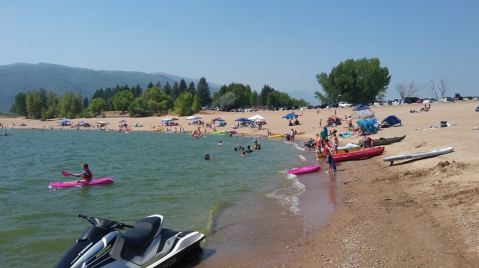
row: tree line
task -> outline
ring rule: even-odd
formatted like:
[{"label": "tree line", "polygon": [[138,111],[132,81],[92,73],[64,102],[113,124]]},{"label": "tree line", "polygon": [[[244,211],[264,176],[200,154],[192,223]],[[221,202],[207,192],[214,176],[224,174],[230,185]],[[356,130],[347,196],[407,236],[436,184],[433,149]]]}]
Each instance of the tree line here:
[{"label": "tree line", "polygon": [[156,113],[173,113],[183,116],[192,115],[204,106],[219,106],[229,108],[259,106],[305,106],[310,104],[303,99],[299,100],[292,98],[286,93],[277,91],[266,84],[259,94],[248,85],[237,83],[222,86],[218,92],[211,94],[207,80],[203,76],[196,85],[192,81],[188,86],[184,79],[174,82],[171,86],[168,81],[164,86],[159,81],[154,85],[151,81],[144,90],[138,85],[131,87],[127,85],[103,89],[101,88],[95,91],[90,101],[80,93],[66,91],[62,97],[55,92],[47,91],[43,88],[25,93],[17,93],[11,111],[18,115],[33,119],[39,119],[44,120],[57,117],[72,119],[77,118],[87,118],[98,115],[105,111],[120,111],[124,113],[128,112],[129,116],[151,116]]}]

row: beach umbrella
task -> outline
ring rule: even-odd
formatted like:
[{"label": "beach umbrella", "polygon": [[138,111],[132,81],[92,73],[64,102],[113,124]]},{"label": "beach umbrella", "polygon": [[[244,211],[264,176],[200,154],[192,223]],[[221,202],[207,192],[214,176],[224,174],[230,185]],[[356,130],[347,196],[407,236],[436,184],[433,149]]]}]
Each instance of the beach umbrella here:
[{"label": "beach umbrella", "polygon": [[67,120],[62,120],[60,121],[57,122],[61,124],[65,123],[69,123],[71,121]]},{"label": "beach umbrella", "polygon": [[234,121],[252,121],[250,119],[246,118],[242,117],[244,118],[239,118]]},{"label": "beach umbrella", "polygon": [[362,104],[360,104],[353,108],[351,115],[352,118],[355,119],[363,119],[372,118],[374,117],[374,113],[369,107],[369,106]]},{"label": "beach umbrella", "polygon": [[103,125],[108,124],[102,121],[100,121],[95,124]]},{"label": "beach umbrella", "polygon": [[120,123],[128,122],[125,120],[121,120],[121,121],[118,122]]},{"label": "beach umbrella", "polygon": [[20,126],[26,126],[26,124],[25,123],[21,123]]}]

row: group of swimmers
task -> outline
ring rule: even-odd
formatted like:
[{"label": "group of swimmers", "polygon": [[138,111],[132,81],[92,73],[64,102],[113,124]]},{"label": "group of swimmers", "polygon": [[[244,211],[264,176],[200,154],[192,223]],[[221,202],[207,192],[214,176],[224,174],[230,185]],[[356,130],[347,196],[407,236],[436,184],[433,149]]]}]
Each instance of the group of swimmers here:
[{"label": "group of swimmers", "polygon": [[[244,157],[246,156],[246,153],[251,153],[255,151],[253,150],[260,150],[261,148],[261,144],[258,143],[258,139],[255,138],[253,139],[254,145],[252,149],[250,145],[248,145],[247,148],[246,148],[240,145],[241,146],[234,147],[234,151],[242,150],[240,151],[242,152],[241,156]],[[215,159],[208,154],[205,155],[205,160],[212,160]],[[223,144],[221,140],[218,144],[220,146],[224,145]],[[239,141],[244,141],[244,139],[239,139]],[[245,138],[246,140],[246,137]]]}]

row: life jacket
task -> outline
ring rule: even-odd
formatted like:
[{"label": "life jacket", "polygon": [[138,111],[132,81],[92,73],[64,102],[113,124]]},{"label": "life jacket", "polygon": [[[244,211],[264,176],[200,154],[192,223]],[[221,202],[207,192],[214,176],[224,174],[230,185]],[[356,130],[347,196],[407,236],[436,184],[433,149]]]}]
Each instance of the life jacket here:
[{"label": "life jacket", "polygon": [[316,146],[319,147],[321,146],[322,142],[321,136],[320,138],[319,136],[316,140]]},{"label": "life jacket", "polygon": [[88,176],[84,174],[82,174],[82,177],[87,180],[90,181],[94,178],[93,177],[91,171],[89,169],[85,169],[83,170],[88,172]]}]

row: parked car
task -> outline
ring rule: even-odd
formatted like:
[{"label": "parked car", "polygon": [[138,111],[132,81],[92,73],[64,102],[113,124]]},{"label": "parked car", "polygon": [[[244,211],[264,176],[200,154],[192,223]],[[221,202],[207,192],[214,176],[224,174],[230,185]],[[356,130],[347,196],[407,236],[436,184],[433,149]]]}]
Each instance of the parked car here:
[{"label": "parked car", "polygon": [[352,107],[352,104],[344,102],[340,102],[338,105],[338,107],[344,108],[348,107]]},{"label": "parked car", "polygon": [[403,104],[404,103],[408,103],[408,104],[412,103],[416,103],[419,98],[417,97],[405,97]]},{"label": "parked car", "polygon": [[430,103],[437,102],[437,99],[431,98],[427,98],[425,99],[424,99],[423,103]]}]

